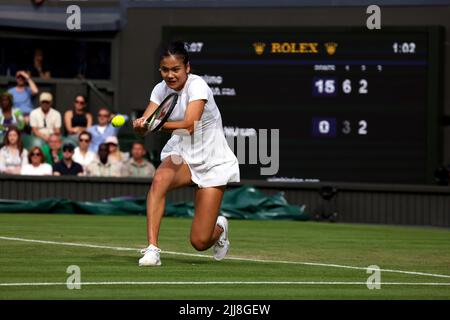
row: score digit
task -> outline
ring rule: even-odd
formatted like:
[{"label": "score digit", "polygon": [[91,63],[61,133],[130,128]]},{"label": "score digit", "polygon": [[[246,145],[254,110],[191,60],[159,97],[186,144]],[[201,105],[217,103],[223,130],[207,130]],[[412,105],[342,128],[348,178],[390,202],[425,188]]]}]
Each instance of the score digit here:
[{"label": "score digit", "polygon": [[359,82],[360,86],[359,91],[360,94],[367,94],[368,92],[368,88],[367,90],[368,85],[368,81],[365,79],[361,79]]},{"label": "score digit", "polygon": [[336,79],[332,78],[314,78],[313,81],[313,96],[335,96],[336,94]]},{"label": "score digit", "polygon": [[367,121],[363,120],[360,120],[358,124],[359,124],[358,134],[361,135],[367,135],[368,132],[367,129],[368,124]]},{"label": "score digit", "polygon": [[313,117],[312,120],[312,136],[317,137],[336,137],[336,131],[337,123],[336,118],[331,118]]},{"label": "score digit", "polygon": [[350,94],[352,90],[351,84],[351,80],[347,79],[343,81],[342,85],[342,89],[345,94]]}]

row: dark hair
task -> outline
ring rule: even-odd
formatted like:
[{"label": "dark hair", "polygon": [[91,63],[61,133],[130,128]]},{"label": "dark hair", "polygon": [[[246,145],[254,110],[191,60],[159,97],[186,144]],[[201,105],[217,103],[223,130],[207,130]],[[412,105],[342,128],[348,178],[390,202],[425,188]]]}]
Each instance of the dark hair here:
[{"label": "dark hair", "polygon": [[97,112],[97,114],[102,110],[106,110],[110,115],[111,113],[111,111],[106,107],[100,107]]},{"label": "dark hair", "polygon": [[4,91],[6,92],[1,93],[0,98],[6,97],[6,99],[7,97],[10,103],[10,106],[13,107],[13,98],[12,94],[8,93],[10,92]]},{"label": "dark hair", "polygon": [[109,148],[108,144],[104,143],[101,143],[98,147],[98,152],[102,149],[107,150],[109,154]]},{"label": "dark hair", "polygon": [[84,100],[86,104],[87,102],[87,97],[85,95],[81,94],[76,94],[73,99],[75,101],[77,97],[82,97]]},{"label": "dark hair", "polygon": [[63,153],[66,150],[70,150],[72,152],[74,151],[75,147],[72,143],[65,143],[62,148]]},{"label": "dark hair", "polygon": [[134,146],[135,145],[141,145],[144,149],[145,151],[145,146],[143,142],[139,141],[133,141],[131,147],[132,149]]},{"label": "dark hair", "polygon": [[79,139],[82,135],[88,135],[89,137],[90,142],[92,139],[92,134],[90,132],[86,131],[82,131],[78,136]]},{"label": "dark hair", "polygon": [[34,153],[35,150],[38,150],[41,156],[41,163],[44,163],[45,161],[45,157],[41,149],[37,146],[36,146],[32,148],[28,154],[28,159],[30,164],[31,163],[32,153]]},{"label": "dark hair", "polygon": [[9,126],[7,130],[5,136],[4,134],[3,144],[6,146],[10,144],[9,139],[9,134],[11,131],[15,131],[16,132],[18,136],[17,145],[19,151],[19,155],[21,156],[23,149],[23,143],[20,130],[17,127],[13,126]]},{"label": "dark hair", "polygon": [[172,56],[176,56],[182,59],[185,66],[186,65],[187,65],[190,61],[188,53],[185,46],[185,43],[180,41],[175,41],[170,43],[164,47],[163,48],[160,55],[160,60],[167,57]]}]

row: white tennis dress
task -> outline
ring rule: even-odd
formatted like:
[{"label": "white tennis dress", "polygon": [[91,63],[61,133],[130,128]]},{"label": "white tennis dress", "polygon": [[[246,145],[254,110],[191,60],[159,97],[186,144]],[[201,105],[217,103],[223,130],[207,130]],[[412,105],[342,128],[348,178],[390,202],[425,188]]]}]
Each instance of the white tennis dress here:
[{"label": "white tennis dress", "polygon": [[150,100],[159,105],[168,94],[175,92],[179,94],[177,103],[168,121],[180,121],[184,119],[186,109],[189,102],[197,100],[206,100],[205,108],[201,117],[200,121],[196,123],[193,135],[189,135],[185,130],[175,130],[161,152],[161,161],[167,157],[173,155],[181,156],[188,165],[191,172],[191,180],[201,188],[225,185],[230,182],[240,182],[240,176],[238,160],[228,145],[223,130],[221,115],[219,110],[215,102],[212,91],[204,80],[200,77],[193,74],[189,74],[185,85],[181,91],[176,91],[168,87],[163,80],[153,88]]}]

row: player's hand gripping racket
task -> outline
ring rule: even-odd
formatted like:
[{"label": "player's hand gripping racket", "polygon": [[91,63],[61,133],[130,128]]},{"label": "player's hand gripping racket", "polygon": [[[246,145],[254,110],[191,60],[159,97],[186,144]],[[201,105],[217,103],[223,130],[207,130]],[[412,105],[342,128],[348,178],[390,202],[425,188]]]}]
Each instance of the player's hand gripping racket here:
[{"label": "player's hand gripping racket", "polygon": [[177,93],[171,93],[164,99],[152,115],[146,119],[145,124],[147,130],[151,132],[155,132],[159,130],[168,119],[174,108],[177,103],[178,95]]}]

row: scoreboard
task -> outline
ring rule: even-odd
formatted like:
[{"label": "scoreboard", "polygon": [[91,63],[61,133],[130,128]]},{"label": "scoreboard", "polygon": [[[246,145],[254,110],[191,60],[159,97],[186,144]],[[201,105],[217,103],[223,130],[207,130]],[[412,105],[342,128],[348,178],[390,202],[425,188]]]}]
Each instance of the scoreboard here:
[{"label": "scoreboard", "polygon": [[185,42],[191,58],[191,72],[204,78],[212,90],[222,115],[224,130],[228,140],[239,159],[242,179],[262,179],[272,181],[323,181],[424,184],[432,182],[441,150],[439,138],[439,117],[441,113],[441,78],[442,30],[438,27],[418,27],[384,28],[375,31],[361,28],[251,28],[165,27],[163,31],[163,41],[180,40]]}]

